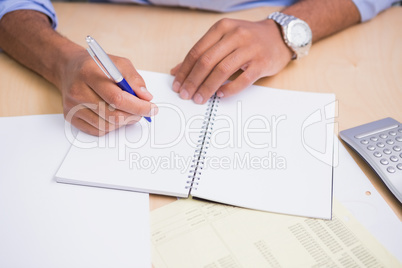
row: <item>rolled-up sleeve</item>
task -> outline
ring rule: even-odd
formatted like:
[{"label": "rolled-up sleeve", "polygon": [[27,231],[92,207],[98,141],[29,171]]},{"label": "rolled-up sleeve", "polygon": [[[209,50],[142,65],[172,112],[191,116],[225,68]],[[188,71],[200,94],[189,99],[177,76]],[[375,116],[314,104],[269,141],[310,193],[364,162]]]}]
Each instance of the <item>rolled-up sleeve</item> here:
[{"label": "rolled-up sleeve", "polygon": [[55,11],[52,4],[51,4],[50,0],[3,0],[1,1],[0,2],[0,19],[7,13],[17,10],[33,10],[41,12],[47,15],[52,23],[52,27],[55,28],[57,27],[57,19]]},{"label": "rolled-up sleeve", "polygon": [[399,1],[391,0],[353,0],[353,1],[357,7],[361,15],[361,21],[363,22],[369,20],[374,17],[379,13],[384,10],[390,7],[396,2],[398,2]]}]

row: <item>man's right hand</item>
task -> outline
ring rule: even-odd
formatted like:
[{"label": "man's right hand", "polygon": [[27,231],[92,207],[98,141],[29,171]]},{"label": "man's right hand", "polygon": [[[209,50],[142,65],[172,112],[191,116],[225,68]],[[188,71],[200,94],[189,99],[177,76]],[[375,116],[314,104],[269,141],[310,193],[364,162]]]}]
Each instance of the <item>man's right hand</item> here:
[{"label": "man's right hand", "polygon": [[25,66],[39,74],[52,83],[61,91],[65,118],[80,130],[93,135],[103,135],[124,125],[136,123],[142,116],[151,116],[156,114],[158,110],[155,104],[150,103],[152,96],[146,89],[145,84],[142,78],[128,59],[112,56],[113,61],[137,95],[137,97],[123,91],[110,79],[100,69],[85,49],[57,33],[52,27],[48,17],[42,13],[31,10],[17,10],[5,14],[0,21],[0,46],[6,53]]},{"label": "man's right hand", "polygon": [[122,90],[110,79],[103,73],[85,49],[70,55],[71,59],[65,67],[64,73],[65,75],[60,81],[59,87],[62,94],[63,104],[63,108],[65,119],[84,132],[94,135],[103,135],[124,125],[136,123],[144,116],[152,116],[156,114],[158,110],[157,106],[150,102],[152,95],[147,91],[145,82],[128,59],[114,56],[110,56],[112,60],[136,93],[138,97],[132,95]]}]

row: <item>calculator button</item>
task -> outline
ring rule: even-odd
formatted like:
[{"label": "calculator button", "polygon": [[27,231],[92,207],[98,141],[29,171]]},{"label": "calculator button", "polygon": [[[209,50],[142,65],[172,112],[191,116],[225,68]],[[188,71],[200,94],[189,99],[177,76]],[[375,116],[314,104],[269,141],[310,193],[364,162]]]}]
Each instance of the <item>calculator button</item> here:
[{"label": "calculator button", "polygon": [[375,142],[379,140],[378,139],[377,137],[371,137],[370,140]]},{"label": "calculator button", "polygon": [[372,145],[370,145],[366,148],[371,151],[375,150],[375,147]]},{"label": "calculator button", "polygon": [[399,160],[397,156],[393,155],[390,157],[390,160],[393,162],[397,162]]},{"label": "calculator button", "polygon": [[382,156],[383,155],[379,152],[377,151],[373,153],[374,156],[378,158]]},{"label": "calculator button", "polygon": [[383,158],[383,159],[380,160],[380,163],[384,165],[388,165],[389,164],[388,160]]},{"label": "calculator button", "polygon": [[361,143],[362,144],[366,145],[370,142],[366,140],[362,140]]},{"label": "calculator button", "polygon": [[388,155],[391,154],[392,151],[389,149],[387,148],[383,150],[384,153]]},{"label": "calculator button", "polygon": [[387,168],[387,171],[390,173],[395,173],[396,169],[393,167],[391,166]]},{"label": "calculator button", "polygon": [[395,143],[394,140],[388,139],[386,142],[387,144],[392,145]]},{"label": "calculator button", "polygon": [[402,150],[400,146],[394,146],[393,149],[394,151],[398,152]]},{"label": "calculator button", "polygon": [[402,163],[399,163],[397,166],[398,169],[401,170],[402,170]]},{"label": "calculator button", "polygon": [[397,140],[395,141],[402,142],[402,137],[401,136],[398,136],[394,139]]},{"label": "calculator button", "polygon": [[380,138],[385,139],[389,136],[385,134],[380,134]]},{"label": "calculator button", "polygon": [[391,131],[390,130],[389,135],[394,136],[398,133],[395,131]]},{"label": "calculator button", "polygon": [[398,132],[402,133],[402,128],[401,128],[397,130],[400,131]]},{"label": "calculator button", "polygon": [[377,143],[377,146],[380,148],[384,148],[385,146],[385,144],[381,142]]}]

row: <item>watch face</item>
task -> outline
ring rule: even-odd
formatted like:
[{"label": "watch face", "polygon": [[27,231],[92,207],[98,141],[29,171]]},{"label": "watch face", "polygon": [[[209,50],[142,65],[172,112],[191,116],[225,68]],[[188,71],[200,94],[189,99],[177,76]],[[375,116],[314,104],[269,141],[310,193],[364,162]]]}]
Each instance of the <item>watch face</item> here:
[{"label": "watch face", "polygon": [[308,25],[302,21],[298,20],[297,20],[290,22],[288,26],[287,33],[288,40],[291,44],[293,46],[298,47],[302,47],[307,45],[311,42],[312,36],[311,30],[310,29]]}]

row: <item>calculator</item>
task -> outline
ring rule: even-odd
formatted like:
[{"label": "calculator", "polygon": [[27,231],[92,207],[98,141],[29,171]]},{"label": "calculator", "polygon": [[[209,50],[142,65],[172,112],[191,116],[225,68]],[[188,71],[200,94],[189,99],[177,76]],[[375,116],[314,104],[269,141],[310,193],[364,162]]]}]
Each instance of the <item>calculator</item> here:
[{"label": "calculator", "polygon": [[378,175],[389,189],[402,204],[402,124],[391,118],[386,118],[380,120],[345,130],[340,132],[340,137],[365,160]]}]

